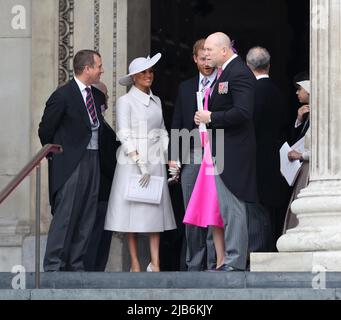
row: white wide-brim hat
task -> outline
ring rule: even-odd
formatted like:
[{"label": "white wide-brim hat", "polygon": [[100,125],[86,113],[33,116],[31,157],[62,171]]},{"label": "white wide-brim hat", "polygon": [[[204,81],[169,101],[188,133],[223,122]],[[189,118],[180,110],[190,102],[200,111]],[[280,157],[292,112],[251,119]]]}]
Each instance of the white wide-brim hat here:
[{"label": "white wide-brim hat", "polygon": [[159,60],[161,57],[161,53],[157,53],[151,58],[148,56],[147,58],[143,57],[140,57],[136,58],[130,63],[129,68],[129,73],[119,79],[119,83],[124,86],[132,85],[133,81],[132,76],[133,75],[148,69],[155,65]]},{"label": "white wide-brim hat", "polygon": [[305,80],[303,81],[297,82],[296,84],[300,86],[306,91],[310,94],[310,80]]}]

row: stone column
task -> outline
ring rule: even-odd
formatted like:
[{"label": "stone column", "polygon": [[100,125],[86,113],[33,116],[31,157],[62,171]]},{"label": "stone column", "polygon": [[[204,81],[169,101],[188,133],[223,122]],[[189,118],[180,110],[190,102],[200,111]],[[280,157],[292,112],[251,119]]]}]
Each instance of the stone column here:
[{"label": "stone column", "polygon": [[[58,85],[58,13],[58,0],[44,1],[46,0],[31,0],[32,4],[31,16],[32,22],[31,75],[31,105],[30,118],[31,132],[30,136],[31,144],[31,155],[33,156],[42,148],[38,135],[38,129],[45,106],[46,100]],[[30,186],[30,220],[31,232],[24,240],[22,246],[22,263],[27,271],[33,271],[35,266],[35,236],[36,182],[36,176],[35,172],[31,175]],[[46,235],[52,218],[50,208],[48,196],[48,185],[47,160],[41,162],[42,173],[41,182],[41,249],[41,257],[40,261],[42,270],[42,264],[46,243]]]},{"label": "stone column", "polygon": [[[109,93],[109,108],[112,110],[108,110],[106,117],[109,123],[111,123],[113,128],[115,128],[116,101],[118,97],[126,93],[126,88],[119,85],[118,82],[118,78],[126,72],[127,58],[127,6],[128,8],[127,0],[117,0],[113,1],[109,0],[101,0],[101,8],[107,11],[110,5],[112,8],[112,15],[106,18],[111,22],[110,28],[111,32],[109,35],[107,31],[107,26],[103,23],[103,32],[100,38],[101,43],[106,43],[111,42],[111,47],[109,48],[102,46],[107,50],[111,57],[112,69],[106,74],[112,78]],[[124,255],[126,255],[123,250],[123,239],[121,234],[114,232],[112,239],[108,261],[105,271],[112,272],[122,271],[123,267]]]},{"label": "stone column", "polygon": [[[341,3],[337,0],[312,0],[311,21],[311,80],[312,84],[311,101],[311,127],[312,137],[310,169],[310,181],[309,186],[301,191],[297,200],[292,203],[292,211],[297,214],[299,221],[298,226],[288,232],[280,238],[277,244],[279,251],[289,252],[302,251],[320,252],[319,256],[338,257],[341,271],[341,133],[340,129],[341,125],[341,44],[339,40],[341,35]],[[330,262],[325,261],[326,268]]]},{"label": "stone column", "polygon": [[[150,0],[119,0],[114,7],[114,62],[115,60],[113,73],[114,75],[113,97],[112,102],[113,108],[111,125],[115,126],[115,106],[117,98],[126,93],[127,88],[118,84],[118,79],[127,73],[128,66],[132,59],[138,56],[145,56],[149,54],[150,46],[150,20],[151,16],[150,7]],[[115,233],[113,235],[108,263],[105,271],[129,271],[130,265],[127,243],[123,234]],[[149,245],[148,238],[144,235],[139,235],[139,256],[142,268],[146,267],[150,260],[149,253]]]},{"label": "stone column", "polygon": [[[311,108],[311,135],[310,182],[307,188],[301,190],[297,200],[292,203],[292,211],[296,214],[299,221],[298,226],[287,231],[277,242],[278,254],[254,254],[252,271],[311,271],[319,267],[327,271],[341,271],[341,129],[341,41],[341,2],[337,0],[311,0],[311,80],[312,86],[310,98]],[[263,269],[258,267],[262,264]]]}]

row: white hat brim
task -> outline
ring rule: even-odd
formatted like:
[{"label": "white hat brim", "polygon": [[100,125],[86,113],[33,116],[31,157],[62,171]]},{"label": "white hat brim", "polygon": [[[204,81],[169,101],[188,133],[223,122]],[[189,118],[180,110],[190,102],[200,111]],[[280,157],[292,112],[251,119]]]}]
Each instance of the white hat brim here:
[{"label": "white hat brim", "polygon": [[305,91],[310,94],[310,82],[309,80],[305,80],[303,81],[297,82],[297,85],[301,86]]},{"label": "white hat brim", "polygon": [[133,84],[132,74],[133,75],[139,73],[150,68],[156,64],[160,59],[161,57],[161,53],[157,53],[151,58],[145,62],[143,66],[141,66],[132,72],[124,76],[119,79],[119,84],[126,86]]}]

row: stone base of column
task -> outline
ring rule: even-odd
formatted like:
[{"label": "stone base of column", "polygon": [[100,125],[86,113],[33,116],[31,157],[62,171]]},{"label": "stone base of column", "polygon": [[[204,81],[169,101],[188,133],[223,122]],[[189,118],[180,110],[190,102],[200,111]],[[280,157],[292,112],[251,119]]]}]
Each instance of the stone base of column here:
[{"label": "stone base of column", "polygon": [[269,253],[251,253],[250,258],[250,271],[253,272],[316,272],[320,271],[335,272],[341,272],[341,251],[329,251],[325,252],[291,252]]},{"label": "stone base of column", "polygon": [[11,272],[12,268],[17,265],[22,265],[22,246],[23,240],[26,235],[29,231],[29,227],[24,225],[20,225],[14,220],[7,220],[1,219],[0,222],[0,272]]}]

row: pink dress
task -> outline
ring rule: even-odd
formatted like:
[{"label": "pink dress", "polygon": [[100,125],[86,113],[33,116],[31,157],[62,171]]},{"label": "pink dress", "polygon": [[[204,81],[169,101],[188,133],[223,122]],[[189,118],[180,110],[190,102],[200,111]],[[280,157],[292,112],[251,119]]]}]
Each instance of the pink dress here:
[{"label": "pink dress", "polygon": [[[208,134],[207,132],[201,132],[202,143],[204,146],[204,155],[192,194],[187,207],[184,218],[183,223],[203,227],[214,226],[223,228],[224,224],[220,214],[219,204],[214,173],[214,168]],[[205,91],[204,109],[207,110],[208,100],[210,88]]]}]

